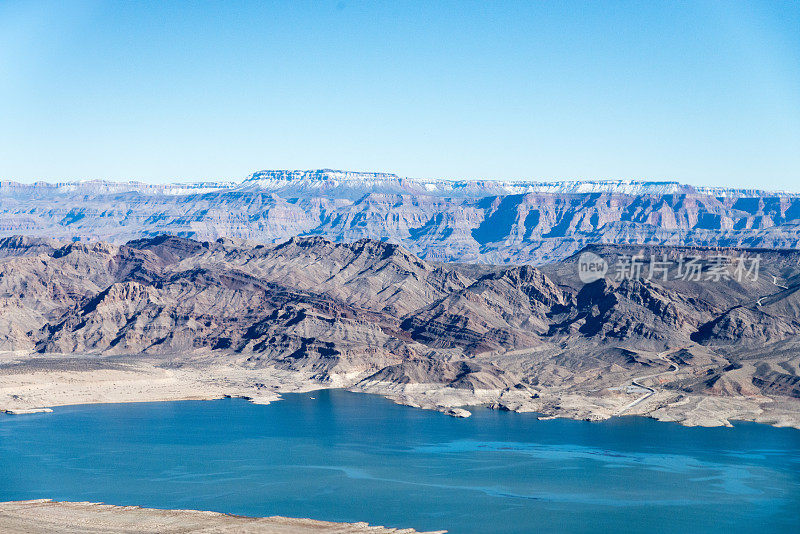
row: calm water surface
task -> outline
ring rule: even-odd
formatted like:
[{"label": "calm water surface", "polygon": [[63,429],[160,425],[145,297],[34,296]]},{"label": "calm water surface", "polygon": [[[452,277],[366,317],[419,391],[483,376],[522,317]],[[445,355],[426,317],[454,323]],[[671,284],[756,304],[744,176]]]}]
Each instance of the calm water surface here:
[{"label": "calm water surface", "polygon": [[396,405],[379,397],[336,391],[284,396],[286,400],[262,407],[241,400],[93,405],[56,408],[54,413],[0,417],[0,501],[43,498],[96,501],[149,507],[205,509],[252,516],[281,515],[431,529],[448,529],[454,533],[611,532],[686,532],[743,533],[800,532],[800,431],[742,423],[733,428],[690,428],[638,418],[625,418],[599,423],[564,420],[537,421],[535,416],[479,409],[467,420]]}]

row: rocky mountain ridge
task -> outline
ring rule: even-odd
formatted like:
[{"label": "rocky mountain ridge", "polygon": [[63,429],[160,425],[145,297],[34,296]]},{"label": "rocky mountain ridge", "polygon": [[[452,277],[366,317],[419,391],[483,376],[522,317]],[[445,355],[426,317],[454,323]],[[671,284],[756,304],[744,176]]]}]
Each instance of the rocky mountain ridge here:
[{"label": "rocky mountain ridge", "polygon": [[133,239],[168,234],[203,240],[231,237],[273,244],[297,235],[317,235],[339,243],[371,238],[400,244],[416,255],[429,261],[540,264],[564,259],[590,243],[793,248],[800,246],[800,195],[793,193],[694,187],[671,182],[601,181],[567,182],[526,182],[415,180],[384,173],[358,173],[322,170],[318,171],[258,171],[240,183],[218,182],[166,185],[93,181],[55,184],[0,182],[0,235],[49,235],[59,239],[100,240],[120,244]]},{"label": "rocky mountain ridge", "polygon": [[758,275],[737,279],[730,273],[718,280],[682,278],[673,264],[662,278],[614,278],[612,274],[589,283],[580,282],[576,270],[581,254],[547,266],[481,266],[429,263],[395,244],[365,239],[344,245],[316,237],[296,237],[272,246],[229,239],[202,242],[165,235],[121,244],[69,242],[19,236],[0,240],[0,350],[24,354],[142,355],[173,356],[180,363],[200,355],[249,369],[273,369],[307,376],[310,380],[374,391],[419,403],[413,391],[425,384],[433,391],[461,392],[510,407],[552,411],[561,400],[543,401],[556,390],[587,397],[649,369],[668,366],[658,358],[667,353],[681,373],[672,386],[673,396],[704,395],[776,397],[787,403],[800,402],[800,361],[796,347],[800,333],[800,252],[792,251],[594,245],[583,250],[613,265],[626,256],[676,258],[691,251],[703,276],[712,274],[718,255],[757,254],[762,266]]}]

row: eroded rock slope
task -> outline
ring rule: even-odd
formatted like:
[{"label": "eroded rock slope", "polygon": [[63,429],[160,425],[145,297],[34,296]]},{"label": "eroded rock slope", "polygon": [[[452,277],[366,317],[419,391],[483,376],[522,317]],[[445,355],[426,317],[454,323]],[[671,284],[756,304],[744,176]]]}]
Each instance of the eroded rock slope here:
[{"label": "eroded rock slope", "polygon": [[[605,277],[584,284],[577,275],[581,254],[542,267],[441,264],[423,261],[398,245],[364,239],[344,245],[316,237],[301,237],[270,245],[226,239],[209,242],[161,235],[120,245],[99,242],[66,244],[42,238],[14,237],[0,241],[0,349],[21,355],[68,354],[92,358],[119,355],[172,356],[172,365],[199,355],[250,369],[271,369],[300,374],[312,381],[383,393],[413,404],[439,406],[464,400],[491,403],[511,409],[531,409],[554,413],[566,408],[578,415],[601,415],[621,402],[609,388],[626,384],[638,375],[658,375],[659,389],[669,393],[652,411],[702,396],[746,398],[759,403],[777,399],[795,411],[800,404],[799,335],[800,252],[792,251],[596,245],[585,249],[613,266],[630,257],[656,258],[669,267],[658,276],[614,277],[612,268]],[[712,276],[719,257],[743,255],[760,260],[760,271],[745,277]],[[690,254],[699,269],[697,279],[680,275],[678,259]],[[566,406],[573,396],[592,399],[593,407]],[[437,397],[443,390],[455,394],[454,398]]]}]

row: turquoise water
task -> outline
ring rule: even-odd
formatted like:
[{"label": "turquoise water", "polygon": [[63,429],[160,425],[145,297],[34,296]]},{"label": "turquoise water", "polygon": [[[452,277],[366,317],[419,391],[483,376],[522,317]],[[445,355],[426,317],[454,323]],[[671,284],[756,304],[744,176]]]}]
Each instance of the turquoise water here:
[{"label": "turquoise water", "polygon": [[321,391],[308,394],[285,396],[285,400],[264,407],[237,400],[75,406],[56,408],[54,413],[0,417],[0,501],[39,498],[94,501],[151,507],[205,509],[253,516],[282,515],[428,529],[449,529],[452,533],[571,532],[688,532],[743,533],[800,532],[800,431],[743,423],[731,428],[690,428],[638,418],[623,418],[601,423],[564,420],[536,421],[536,416],[479,409],[467,420],[395,405],[379,397],[336,391]]}]

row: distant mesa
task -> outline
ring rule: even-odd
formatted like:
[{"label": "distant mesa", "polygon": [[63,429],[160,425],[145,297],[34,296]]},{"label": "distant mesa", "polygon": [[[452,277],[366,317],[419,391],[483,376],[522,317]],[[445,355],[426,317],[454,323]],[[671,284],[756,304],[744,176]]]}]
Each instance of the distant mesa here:
[{"label": "distant mesa", "polygon": [[696,187],[675,182],[620,180],[559,181],[524,181],[413,179],[389,173],[322,170],[266,170],[255,172],[241,182],[206,182],[162,185],[137,182],[87,181],[25,184],[0,181],[0,236],[46,235],[59,239],[100,240],[116,243],[162,234],[212,241],[222,237],[275,243],[296,235],[319,236],[341,243],[366,238],[398,243],[425,260],[511,264],[540,264],[563,259],[591,243],[650,244],[792,248],[800,247],[800,193]]}]

